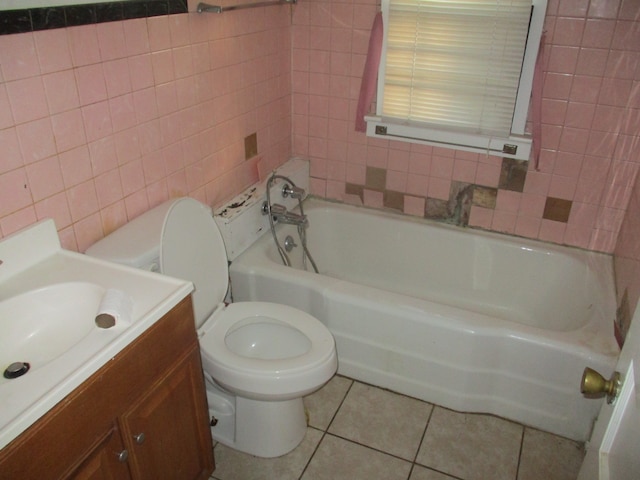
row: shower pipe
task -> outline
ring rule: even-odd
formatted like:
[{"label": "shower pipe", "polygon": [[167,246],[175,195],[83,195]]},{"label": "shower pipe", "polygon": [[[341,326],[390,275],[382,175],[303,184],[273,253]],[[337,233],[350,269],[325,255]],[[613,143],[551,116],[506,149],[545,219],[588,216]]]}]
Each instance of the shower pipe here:
[{"label": "shower pipe", "polygon": [[[268,218],[271,232],[278,252],[284,265],[290,267],[291,263],[287,254],[280,244],[275,232],[275,226],[271,209],[271,201],[270,192],[273,182],[278,179],[286,181],[295,188],[295,183],[289,178],[285,176],[273,173],[266,182],[266,201]],[[303,263],[306,270],[306,259],[308,258],[315,273],[319,273],[318,268],[307,246],[306,231],[306,225],[300,223],[297,228],[303,250]],[[300,211],[300,215],[304,217],[302,201],[302,196],[297,198]]]},{"label": "shower pipe", "polygon": [[227,6],[210,5],[205,3],[199,3],[197,7],[197,12],[202,13],[206,12],[211,13],[222,13],[226,11],[230,11],[251,8],[271,6],[284,5],[288,4],[293,5],[297,4],[297,0],[274,0],[272,1],[267,1]]}]

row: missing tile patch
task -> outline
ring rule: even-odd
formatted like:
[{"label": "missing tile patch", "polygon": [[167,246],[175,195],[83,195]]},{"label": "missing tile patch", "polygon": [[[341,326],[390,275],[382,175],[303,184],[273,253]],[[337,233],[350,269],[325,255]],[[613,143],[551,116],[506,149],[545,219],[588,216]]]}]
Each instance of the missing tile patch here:
[{"label": "missing tile patch", "polygon": [[495,209],[497,197],[498,189],[494,188],[476,185],[473,191],[472,204],[478,206],[491,209]]},{"label": "missing tile patch", "polygon": [[498,188],[512,191],[523,192],[528,166],[528,161],[517,160],[509,158],[503,158]]}]

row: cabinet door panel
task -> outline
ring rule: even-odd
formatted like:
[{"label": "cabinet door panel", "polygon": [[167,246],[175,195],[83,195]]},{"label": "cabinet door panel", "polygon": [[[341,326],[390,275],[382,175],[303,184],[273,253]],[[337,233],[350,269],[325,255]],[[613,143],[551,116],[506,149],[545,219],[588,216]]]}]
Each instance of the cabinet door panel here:
[{"label": "cabinet door panel", "polygon": [[[130,445],[132,475],[136,478],[173,479],[206,479],[213,466],[211,462],[211,440],[206,411],[206,397],[203,390],[199,351],[195,348],[192,352],[142,397],[122,418],[122,428],[125,442]],[[145,436],[141,442],[140,434]]]},{"label": "cabinet door panel", "polygon": [[63,478],[73,480],[122,480],[131,479],[128,464],[125,458],[120,457],[125,449],[121,438],[117,429],[115,427],[98,441],[90,451],[86,458],[81,461],[79,465],[71,468],[71,472]]}]

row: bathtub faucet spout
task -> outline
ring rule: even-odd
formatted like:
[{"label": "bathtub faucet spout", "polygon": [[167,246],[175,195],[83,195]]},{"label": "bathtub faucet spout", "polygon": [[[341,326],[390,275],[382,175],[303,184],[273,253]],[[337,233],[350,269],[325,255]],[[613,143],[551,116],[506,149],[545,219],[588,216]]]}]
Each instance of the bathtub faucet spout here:
[{"label": "bathtub faucet spout", "polygon": [[293,212],[288,211],[283,205],[279,204],[273,204],[270,209],[270,213],[276,221],[286,224],[307,226],[308,221],[306,215],[297,214]]}]

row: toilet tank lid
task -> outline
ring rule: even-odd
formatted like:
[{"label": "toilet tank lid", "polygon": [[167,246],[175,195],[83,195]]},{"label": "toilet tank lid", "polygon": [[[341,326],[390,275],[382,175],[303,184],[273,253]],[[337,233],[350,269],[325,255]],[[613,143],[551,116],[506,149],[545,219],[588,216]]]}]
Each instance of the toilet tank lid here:
[{"label": "toilet tank lid", "polygon": [[159,255],[161,238],[164,221],[168,210],[176,199],[172,199],[140,215],[86,249],[86,254],[95,257],[138,268],[142,268],[157,260]]}]

